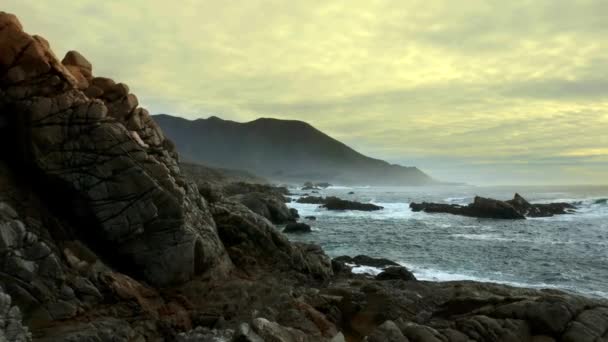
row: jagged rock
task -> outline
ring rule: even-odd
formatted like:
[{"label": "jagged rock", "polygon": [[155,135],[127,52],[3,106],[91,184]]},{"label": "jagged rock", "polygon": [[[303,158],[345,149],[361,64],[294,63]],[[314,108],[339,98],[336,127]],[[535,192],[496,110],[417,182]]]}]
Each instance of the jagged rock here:
[{"label": "jagged rock", "polygon": [[557,215],[567,214],[573,211],[576,207],[568,203],[559,203],[537,204],[532,204],[530,203],[520,195],[516,193],[513,199],[505,202],[512,205],[519,212],[523,215],[527,217],[548,217],[552,216]]},{"label": "jagged rock", "polygon": [[275,196],[263,193],[256,192],[244,193],[246,194],[235,195],[230,198],[241,203],[256,213],[268,219],[275,224],[281,224],[295,221],[298,216],[297,209],[295,212],[286,206],[284,202]]},{"label": "jagged rock", "polygon": [[303,223],[298,223],[294,222],[292,223],[288,223],[284,229],[283,230],[284,233],[308,233],[312,231],[310,225]]},{"label": "jagged rock", "polygon": [[315,279],[328,279],[332,274],[331,261],[318,246],[303,244],[291,244],[284,235],[277,231],[267,219],[251,211],[240,203],[226,201],[212,204],[211,208],[217,227],[219,235],[231,258],[236,266],[245,269],[257,266],[264,267],[271,265],[277,269],[285,271],[296,270],[309,275]]},{"label": "jagged rock", "polygon": [[416,280],[416,277],[406,268],[402,266],[392,266],[385,269],[380,273],[376,277],[377,280],[403,280],[407,281]]},{"label": "jagged rock", "polygon": [[314,216],[307,216],[304,218],[311,221],[315,221],[317,218]]},{"label": "jagged rock", "polygon": [[429,203],[425,202],[421,203],[411,203],[410,207],[414,212],[423,211],[429,213],[448,213],[465,216],[485,218],[508,219],[525,219],[526,216],[533,217],[544,217],[568,213],[575,209],[573,205],[566,203],[531,204],[518,194],[516,193],[513,199],[508,201],[502,201],[476,196],[473,203],[466,206],[454,204]]},{"label": "jagged rock", "polygon": [[411,203],[410,207],[414,212],[423,211],[429,213],[448,213],[458,215],[484,218],[507,219],[525,219],[525,216],[520,213],[511,205],[505,202],[476,196],[473,203],[466,206],[463,206],[455,204],[447,204],[429,203],[425,202],[421,203]]},{"label": "jagged rock", "polygon": [[[8,74],[0,83],[7,96],[0,98],[0,117],[5,117],[17,127],[12,127],[12,141],[21,148],[20,153],[14,155],[14,162],[23,164],[29,168],[26,172],[36,173],[39,184],[61,184],[62,204],[79,208],[69,213],[71,219],[88,222],[88,227],[81,232],[85,239],[93,239],[101,246],[112,246],[112,252],[106,256],[112,260],[120,260],[120,267],[145,278],[156,285],[187,281],[196,273],[217,268],[227,270],[229,264],[204,201],[194,186],[183,180],[172,151],[161,149],[150,151],[133,139],[123,120],[137,105],[137,98],[129,94],[116,102],[104,103],[91,99],[78,90],[77,82],[64,65],[60,63],[44,42],[23,32],[12,17],[0,13],[0,21],[8,23],[0,36],[0,47],[3,52],[0,62],[0,72]],[[138,133],[146,146],[162,146],[164,138],[157,125],[144,117],[143,128]],[[106,78],[94,77],[90,82],[105,93],[125,88]],[[66,56],[66,63],[87,69],[87,65],[74,52]],[[113,119],[105,118],[107,112]]]}]

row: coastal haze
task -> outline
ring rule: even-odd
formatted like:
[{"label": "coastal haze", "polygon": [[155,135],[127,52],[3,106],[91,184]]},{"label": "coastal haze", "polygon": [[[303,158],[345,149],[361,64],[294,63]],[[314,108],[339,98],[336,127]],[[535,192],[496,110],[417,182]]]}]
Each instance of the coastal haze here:
[{"label": "coastal haze", "polygon": [[365,184],[379,186],[429,185],[439,183],[417,168],[390,164],[384,161],[365,156],[302,121],[269,119],[263,118],[246,123],[239,123],[214,117],[192,121],[168,115],[157,115],[153,117],[175,144],[183,159],[216,167],[247,170],[276,182],[301,184],[307,181],[357,185]]},{"label": "coastal haze", "polygon": [[245,123],[263,117],[304,121],[364,154],[396,164],[417,166],[435,179],[476,184],[605,184],[608,165],[608,102],[606,94],[608,69],[607,33],[604,16],[608,11],[606,0],[472,1],[348,1],[280,3],[275,1],[219,2],[181,1],[179,6],[163,1],[51,1],[4,0],[3,9],[18,14],[31,32],[44,32],[59,56],[77,46],[83,54],[95,62],[96,71],[125,81],[153,113],[170,113],[192,119],[213,116]]},{"label": "coastal haze", "polygon": [[174,1],[51,1],[4,0],[0,13],[0,342],[122,341],[233,342],[252,341],[311,342],[596,342],[608,339],[608,216],[607,51],[606,2],[594,0],[480,1],[297,1]]}]

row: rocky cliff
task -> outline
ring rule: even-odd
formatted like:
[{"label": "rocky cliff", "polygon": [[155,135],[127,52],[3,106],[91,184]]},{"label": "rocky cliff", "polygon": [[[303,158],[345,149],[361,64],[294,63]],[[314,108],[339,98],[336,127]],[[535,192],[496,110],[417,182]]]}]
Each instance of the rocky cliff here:
[{"label": "rocky cliff", "polygon": [[270,221],[232,198],[243,191],[263,194],[265,188],[245,185],[230,189],[226,196],[209,187],[198,186],[181,172],[174,147],[125,84],[95,76],[90,62],[73,50],[60,61],[43,38],[26,34],[15,16],[0,12],[0,283],[0,341],[346,341],[597,341],[608,337],[608,302],[555,291],[539,291],[468,282],[440,283],[419,282],[402,270],[380,280],[354,275],[346,264],[330,260],[318,246],[289,242]]}]

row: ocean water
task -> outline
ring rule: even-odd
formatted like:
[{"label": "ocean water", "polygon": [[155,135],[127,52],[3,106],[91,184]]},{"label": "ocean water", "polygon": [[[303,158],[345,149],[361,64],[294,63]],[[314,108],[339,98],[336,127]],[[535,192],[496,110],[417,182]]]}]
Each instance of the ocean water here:
[{"label": "ocean water", "polygon": [[[325,210],[313,204],[301,204],[293,202],[287,205],[298,210],[303,220],[312,226],[313,233],[288,236],[292,240],[318,243],[331,256],[366,254],[370,256],[389,258],[407,267],[421,280],[447,281],[452,280],[471,280],[496,282],[525,287],[559,289],[595,297],[608,298],[608,186],[562,187],[483,187],[461,186],[407,187],[341,187],[335,186],[310,195],[332,196],[380,205],[386,209],[374,212],[350,211],[338,212]],[[475,195],[505,200],[511,198],[516,191],[533,203],[569,202],[579,206],[575,214],[524,220],[499,220],[471,218],[445,214],[414,213],[409,208],[409,203],[426,201],[465,204],[470,203]],[[294,199],[307,192],[291,188]],[[375,273],[379,271],[372,268],[362,268],[361,272]],[[317,221],[306,221],[304,216],[315,216]]]}]

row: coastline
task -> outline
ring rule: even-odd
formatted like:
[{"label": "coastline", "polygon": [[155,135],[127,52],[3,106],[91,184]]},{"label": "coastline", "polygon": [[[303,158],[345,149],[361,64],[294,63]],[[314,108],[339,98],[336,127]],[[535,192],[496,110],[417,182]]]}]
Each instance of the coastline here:
[{"label": "coastline", "polygon": [[319,245],[291,241],[275,227],[276,222],[292,222],[297,214],[285,207],[284,189],[236,182],[228,186],[186,176],[178,164],[179,157],[174,145],[124,83],[93,75],[92,65],[79,53],[71,50],[60,62],[43,37],[26,34],[17,17],[0,11],[0,47],[4,53],[0,59],[0,136],[3,140],[0,173],[0,340],[19,341],[221,341],[240,342],[278,341],[282,342],[401,341],[552,341],[581,342],[605,338],[608,331],[608,301],[551,290],[536,290],[477,282],[431,282],[415,280],[407,269],[397,266],[373,279],[354,274],[346,263],[330,259]]}]

